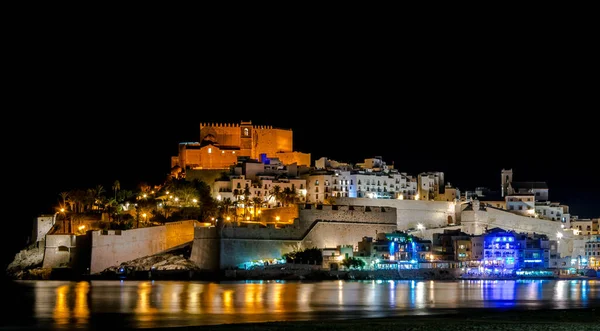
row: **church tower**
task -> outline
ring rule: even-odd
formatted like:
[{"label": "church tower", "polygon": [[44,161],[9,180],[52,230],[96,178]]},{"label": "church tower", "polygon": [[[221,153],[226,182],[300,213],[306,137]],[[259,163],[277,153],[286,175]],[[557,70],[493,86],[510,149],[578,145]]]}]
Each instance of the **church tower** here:
[{"label": "church tower", "polygon": [[253,152],[252,140],[253,132],[253,127],[251,121],[242,121],[240,127],[240,155],[254,157]]},{"label": "church tower", "polygon": [[501,174],[501,186],[502,184],[501,191],[502,197],[504,197],[509,194],[508,191],[508,187],[511,182],[512,184],[513,177],[513,173],[512,169],[502,169]]}]

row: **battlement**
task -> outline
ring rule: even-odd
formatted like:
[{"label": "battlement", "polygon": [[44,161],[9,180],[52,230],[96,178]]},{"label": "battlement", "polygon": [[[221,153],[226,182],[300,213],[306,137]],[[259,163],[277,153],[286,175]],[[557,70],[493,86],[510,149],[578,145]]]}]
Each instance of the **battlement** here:
[{"label": "battlement", "polygon": [[240,123],[216,123],[204,122],[200,123],[200,128],[206,128],[210,127],[217,128],[239,128],[245,126],[249,126],[253,129],[264,130],[285,130],[292,131],[292,129],[288,128],[289,129],[279,128],[274,128],[273,126],[267,125],[252,125],[252,122],[243,122],[243,121]]}]

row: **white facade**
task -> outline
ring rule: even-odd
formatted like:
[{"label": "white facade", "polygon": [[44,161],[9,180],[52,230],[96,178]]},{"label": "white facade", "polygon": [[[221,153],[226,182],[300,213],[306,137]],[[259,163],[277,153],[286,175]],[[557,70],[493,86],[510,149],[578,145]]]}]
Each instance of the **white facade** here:
[{"label": "white facade", "polygon": [[313,173],[307,177],[306,182],[307,191],[306,198],[308,203],[323,203],[332,196],[333,173]]},{"label": "white facade", "polygon": [[600,238],[596,237],[595,240],[589,241],[586,243],[585,250],[585,254],[588,264],[588,268],[599,269],[600,267]]},{"label": "white facade", "polygon": [[444,172],[428,172],[426,173],[420,173],[418,176],[418,192],[420,200],[437,200],[439,196],[440,192],[440,188],[442,188],[442,192],[445,186],[444,179]]},{"label": "white facade", "polygon": [[532,194],[522,194],[516,195],[510,195],[505,197],[507,211],[525,216],[535,216],[535,196]]},{"label": "white facade", "polygon": [[544,203],[535,203],[535,212],[537,217],[543,219],[562,222],[564,224],[564,228],[567,229],[571,227],[570,224],[571,219],[568,206],[553,202],[553,203],[548,202]]},{"label": "white facade", "polygon": [[351,191],[349,197],[384,199],[414,199],[417,194],[417,181],[411,176],[406,175],[406,173],[394,173],[390,174],[378,173],[359,173],[353,174],[350,183],[355,185],[351,185]]},{"label": "white facade", "polygon": [[573,235],[586,236],[594,235],[598,234],[598,220],[588,219],[578,219],[570,221],[570,227],[573,231]]},{"label": "white facade", "polygon": [[274,187],[278,186],[281,193],[287,188],[295,192],[299,202],[306,202],[307,190],[306,180],[297,178],[291,179],[281,179],[277,180],[274,176],[259,176],[257,181],[253,182],[242,175],[240,176],[232,177],[230,181],[216,181],[213,186],[213,197],[220,201],[229,198],[232,202],[238,199],[245,199],[242,197],[246,187],[250,191],[249,199],[260,198],[263,202],[270,206],[276,205],[276,200],[273,194]]}]

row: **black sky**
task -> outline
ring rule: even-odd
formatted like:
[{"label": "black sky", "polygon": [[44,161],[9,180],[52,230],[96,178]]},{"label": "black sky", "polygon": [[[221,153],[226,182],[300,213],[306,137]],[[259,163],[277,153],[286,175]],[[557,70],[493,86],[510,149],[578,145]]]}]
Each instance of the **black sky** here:
[{"label": "black sky", "polygon": [[251,119],[255,124],[294,129],[294,150],[311,153],[313,161],[322,156],[354,163],[377,154],[403,172],[444,171],[448,181],[463,190],[481,186],[498,189],[501,168],[513,168],[516,181],[548,181],[551,199],[572,205],[572,213],[584,217],[600,217],[598,155],[597,90],[587,79],[594,76],[586,58],[580,54],[554,56],[521,48],[501,51],[490,46],[473,52],[455,49],[407,48],[400,54],[378,48],[329,53],[319,49],[284,49],[268,54],[253,54],[251,50],[238,49],[227,53],[209,48],[202,53],[175,47],[170,51],[155,49],[132,52],[124,45],[118,49],[94,48],[88,45],[73,53],[24,53],[19,74],[12,77],[9,93],[12,99],[3,122],[8,177],[17,206],[11,204],[12,234],[8,243],[14,251],[28,236],[34,216],[52,211],[60,192],[102,184],[108,190],[117,178],[125,189],[143,182],[159,183],[169,171],[170,157],[176,154],[179,141],[198,141],[200,122],[235,122]]}]

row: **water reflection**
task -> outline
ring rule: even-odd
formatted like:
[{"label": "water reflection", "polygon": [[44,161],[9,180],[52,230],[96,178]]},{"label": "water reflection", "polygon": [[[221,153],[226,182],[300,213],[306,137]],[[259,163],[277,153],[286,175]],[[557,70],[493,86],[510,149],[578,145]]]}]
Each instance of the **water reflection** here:
[{"label": "water reflection", "polygon": [[[90,321],[100,320],[120,326],[145,327],[156,327],[202,325],[283,320],[305,320],[318,319],[324,314],[329,318],[351,318],[434,313],[441,308],[463,309],[468,308],[558,308],[562,309],[600,306],[600,282],[595,280],[571,281],[567,280],[489,281],[460,281],[454,282],[409,280],[411,281],[330,281],[309,283],[295,282],[231,282],[217,283],[195,282],[112,282],[108,281],[78,282],[17,282],[24,301],[30,305],[36,325],[68,328],[89,326]],[[9,322],[16,326],[23,325],[27,319],[17,318],[19,313],[15,309]]]}]

